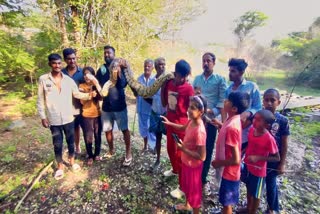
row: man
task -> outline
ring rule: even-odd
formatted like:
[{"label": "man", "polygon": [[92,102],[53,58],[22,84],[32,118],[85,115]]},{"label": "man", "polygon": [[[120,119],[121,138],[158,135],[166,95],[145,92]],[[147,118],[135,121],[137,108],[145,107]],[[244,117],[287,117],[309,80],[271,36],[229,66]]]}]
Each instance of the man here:
[{"label": "man", "polygon": [[[64,169],[62,156],[63,148],[63,132],[65,135],[68,147],[69,158],[69,162],[74,172],[80,170],[80,166],[74,162],[74,157],[75,153],[74,148],[74,120],[73,113],[72,98],[89,100],[94,94],[86,94],[79,92],[78,88],[74,81],[69,77],[61,72],[61,56],[57,54],[50,54],[48,57],[49,65],[52,70],[48,73],[43,75],[39,78],[38,93],[37,108],[41,119],[42,125],[46,128],[50,128],[52,135],[55,157],[58,164],[58,169],[55,173],[55,179],[60,180],[64,175],[63,169]],[[97,86],[98,82],[95,83]]]},{"label": "man", "polygon": [[[225,92],[227,85],[225,79],[220,75],[213,72],[214,67],[216,58],[213,53],[207,52],[202,57],[202,61],[203,73],[195,77],[193,84],[194,89],[198,93],[202,93],[207,100],[208,104],[206,115],[211,118],[217,117],[220,113],[222,107],[223,109],[223,104]],[[207,195],[210,195],[210,186],[206,185],[207,181],[207,176],[210,168],[213,151],[216,137],[217,129],[215,126],[208,122],[206,125],[207,138],[206,139],[206,158],[204,162],[202,174],[202,183],[205,188],[204,190]]]},{"label": "man", "polygon": [[[253,82],[246,80],[243,76],[248,65],[244,59],[239,59],[234,58],[230,59],[228,64],[229,68],[229,80],[233,82],[230,85],[227,89],[225,94],[225,98],[227,98],[231,92],[240,91],[249,94],[250,98],[249,106],[247,110],[240,115],[243,129],[242,134],[242,151],[246,148],[248,140],[247,136],[248,134],[249,126],[251,123],[250,118],[258,111],[262,109],[262,104],[259,89],[257,85]],[[225,121],[226,119],[226,113],[222,112],[222,120]]]},{"label": "man", "polygon": [[[101,117],[103,126],[103,131],[105,132],[107,141],[109,146],[109,150],[106,156],[108,158],[112,157],[114,153],[113,136],[113,127],[115,120],[120,131],[122,131],[126,147],[126,155],[125,159],[123,163],[124,166],[131,166],[132,158],[130,142],[130,132],[128,128],[128,116],[126,103],[126,99],[124,89],[127,84],[127,82],[122,71],[121,70],[122,75],[118,75],[117,81],[115,87],[110,88],[107,96],[103,100]],[[97,72],[96,77],[100,83],[101,87],[110,79],[111,72],[114,71],[109,71],[109,67],[111,63],[115,57],[115,49],[111,46],[108,45],[104,47],[104,54],[105,64],[101,66]]]},{"label": "man", "polygon": [[[149,131],[155,134],[156,136],[156,143],[155,148],[156,154],[157,156],[156,161],[152,167],[152,171],[155,172],[159,169],[160,163],[161,146],[162,134],[164,134],[164,126],[160,117],[162,115],[166,112],[166,110],[165,106],[163,106],[161,98],[161,89],[159,89],[155,95],[153,97],[151,110],[150,121],[150,126]],[[151,85],[162,75],[164,75],[165,71],[165,59],[161,57],[155,60],[154,64],[156,72],[156,76],[152,79],[150,83]]]},{"label": "man", "polygon": [[[62,69],[63,74],[64,74],[72,78],[79,88],[79,84],[84,83],[84,78],[82,70],[82,68],[78,67],[77,63],[77,59],[75,50],[71,48],[67,48],[63,50],[63,54],[64,60],[67,65],[66,67]],[[81,113],[81,104],[79,100],[74,98],[73,99],[73,106],[74,124],[75,130],[74,128],[75,146],[75,150],[76,154],[77,154],[81,153],[80,140],[80,133]]]},{"label": "man", "polygon": [[[154,134],[149,132],[150,120],[151,107],[152,103],[152,98],[144,98],[140,96],[137,96],[137,107],[136,105],[137,110],[139,126],[139,130],[140,134],[144,141],[144,145],[142,150],[143,152],[147,151],[148,147],[148,142],[151,147],[154,147],[155,138]],[[138,82],[147,87],[151,85],[153,80],[153,77],[151,77],[152,72],[153,68],[153,60],[147,58],[144,62],[144,73],[138,78]]]}]

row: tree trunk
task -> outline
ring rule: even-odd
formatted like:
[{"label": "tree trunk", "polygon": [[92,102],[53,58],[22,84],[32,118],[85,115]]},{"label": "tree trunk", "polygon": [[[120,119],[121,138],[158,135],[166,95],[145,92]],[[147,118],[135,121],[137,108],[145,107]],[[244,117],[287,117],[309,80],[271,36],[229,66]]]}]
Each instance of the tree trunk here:
[{"label": "tree trunk", "polygon": [[77,7],[73,5],[71,5],[72,22],[73,27],[73,31],[75,42],[75,47],[80,48],[82,46],[81,41],[81,28],[79,16],[79,12]]},{"label": "tree trunk", "polygon": [[69,43],[68,37],[67,35],[67,31],[65,21],[66,23],[64,8],[65,10],[65,5],[63,1],[64,0],[56,0],[54,1],[57,8],[57,13],[59,20],[60,27],[61,31],[61,36],[62,44],[63,48],[64,48],[68,47]]}]

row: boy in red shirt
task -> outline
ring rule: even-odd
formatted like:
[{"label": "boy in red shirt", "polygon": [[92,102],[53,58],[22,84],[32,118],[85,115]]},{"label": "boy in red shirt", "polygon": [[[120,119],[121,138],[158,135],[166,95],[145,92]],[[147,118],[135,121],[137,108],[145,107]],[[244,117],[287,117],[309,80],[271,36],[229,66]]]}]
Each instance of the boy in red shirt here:
[{"label": "boy in red shirt", "polygon": [[246,152],[244,161],[246,166],[248,170],[248,175],[246,184],[247,190],[247,201],[248,199],[247,209],[249,214],[255,214],[259,206],[260,200],[265,182],[267,162],[276,162],[280,160],[280,157],[275,139],[268,130],[272,127],[271,126],[275,119],[273,113],[268,110],[263,109],[257,112],[254,117],[253,122],[253,127],[250,128],[248,136],[248,146]]},{"label": "boy in red shirt", "polygon": [[239,92],[231,92],[228,97],[228,99],[224,101],[224,110],[228,115],[227,120],[222,124],[216,120],[213,121],[213,125],[221,127],[217,140],[215,160],[212,162],[212,166],[216,169],[216,173],[218,178],[222,177],[220,185],[219,196],[219,200],[223,207],[222,213],[227,214],[232,214],[232,206],[238,203],[239,199],[240,176],[241,144],[242,128],[241,123],[240,114],[246,110],[249,104],[250,97],[247,93]]},{"label": "boy in red shirt", "polygon": [[[184,125],[188,123],[188,117],[187,113],[189,105],[190,99],[194,94],[193,86],[187,82],[187,78],[191,72],[191,68],[188,62],[184,60],[179,60],[175,66],[174,79],[168,81],[161,92],[161,94],[164,106],[167,106],[167,116],[168,120],[174,123]],[[178,131],[169,126],[166,126],[167,144],[167,150],[172,167],[173,168],[163,173],[166,176],[170,176],[178,173],[180,184],[181,160],[181,151],[177,149],[177,146],[172,136],[172,133],[176,133],[180,139],[184,139],[185,131]],[[184,195],[179,187],[170,193],[174,198],[180,198]]]}]

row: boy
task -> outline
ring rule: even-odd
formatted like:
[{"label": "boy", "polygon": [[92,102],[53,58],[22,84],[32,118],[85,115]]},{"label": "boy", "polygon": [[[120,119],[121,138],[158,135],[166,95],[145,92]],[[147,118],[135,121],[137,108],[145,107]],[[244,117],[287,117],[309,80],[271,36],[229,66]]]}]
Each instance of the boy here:
[{"label": "boy", "polygon": [[218,136],[216,150],[216,154],[215,159],[212,163],[212,166],[217,170],[216,172],[218,177],[222,178],[220,186],[219,195],[219,201],[223,206],[222,213],[227,214],[232,214],[232,206],[238,203],[239,197],[240,174],[241,146],[241,141],[242,131],[240,114],[248,108],[250,96],[246,93],[240,92],[231,92],[228,97],[224,102],[224,110],[228,116],[227,120],[222,124],[215,119],[212,124],[221,128]]},{"label": "boy", "polygon": [[[171,122],[184,125],[188,122],[188,118],[187,111],[189,106],[190,98],[194,95],[194,91],[192,86],[187,82],[187,78],[191,72],[191,68],[188,62],[184,60],[179,60],[175,66],[175,70],[174,74],[175,78],[166,83],[163,90],[161,90],[161,94],[164,106],[167,106],[167,117]],[[171,164],[173,168],[163,173],[166,176],[170,176],[178,174],[179,178],[179,183],[180,185],[181,159],[181,151],[177,149],[177,146],[173,138],[172,133],[175,132],[180,139],[184,139],[185,131],[175,131],[171,126],[166,126],[167,144],[167,149]],[[172,197],[180,198],[184,195],[179,187],[170,193]]]},{"label": "boy", "polygon": [[267,167],[268,167],[266,179],[266,185],[268,208],[268,212],[271,214],[275,212],[278,213],[280,209],[279,204],[278,189],[276,180],[278,175],[284,173],[288,144],[288,137],[290,134],[288,119],[275,110],[280,104],[280,95],[277,89],[272,88],[268,89],[264,92],[263,98],[263,102],[264,108],[272,112],[275,116],[275,120],[271,127],[270,133],[274,136],[276,141],[280,155],[280,162],[268,162]]}]

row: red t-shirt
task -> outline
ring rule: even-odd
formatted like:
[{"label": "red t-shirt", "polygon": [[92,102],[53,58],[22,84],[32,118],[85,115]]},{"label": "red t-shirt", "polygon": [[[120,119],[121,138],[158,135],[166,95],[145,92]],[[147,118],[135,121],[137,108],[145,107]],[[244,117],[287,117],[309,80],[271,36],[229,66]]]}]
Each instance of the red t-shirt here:
[{"label": "red t-shirt", "polygon": [[190,97],[194,95],[194,91],[192,86],[187,82],[181,85],[176,86],[173,80],[170,80],[165,88],[164,94],[164,98],[168,101],[167,108],[167,118],[172,122],[180,124],[186,124],[188,120],[187,111],[189,106],[190,98]]},{"label": "red t-shirt", "polygon": [[[232,158],[232,147],[235,147],[238,151],[240,156],[241,154],[241,144],[242,128],[241,124],[240,115],[236,115],[232,117],[227,119],[221,128],[219,132],[216,148],[216,160],[226,160]],[[240,180],[240,164],[236,164],[238,165],[225,166],[223,171],[222,176],[225,179],[233,181],[237,181]]]},{"label": "red t-shirt", "polygon": [[254,136],[254,129],[255,128],[251,127],[248,134],[248,146],[246,152],[246,156],[244,160],[247,165],[248,171],[252,174],[258,177],[266,177],[266,171],[267,161],[259,161],[255,163],[249,162],[248,158],[247,157],[251,155],[255,155],[268,157],[271,153],[272,154],[278,153],[278,150],[276,142],[273,136],[268,132],[267,132],[261,136]]},{"label": "red t-shirt", "polygon": [[[190,120],[187,126],[183,143],[184,146],[191,151],[197,151],[197,146],[205,146],[206,144],[206,130],[202,120],[200,125],[198,126],[192,126],[191,122]],[[183,152],[181,152],[181,159],[184,164],[190,167],[194,168],[199,166],[203,161],[201,160],[195,159],[192,157],[188,155]]]}]

